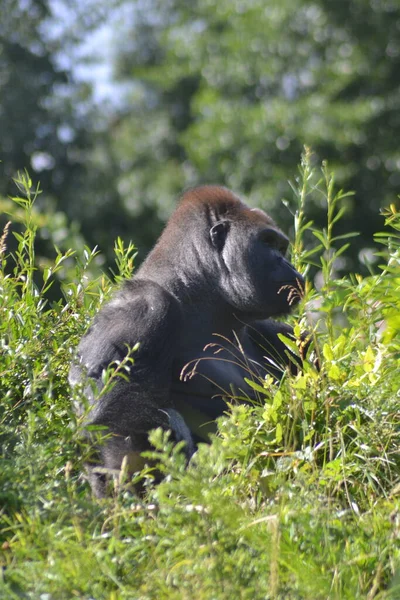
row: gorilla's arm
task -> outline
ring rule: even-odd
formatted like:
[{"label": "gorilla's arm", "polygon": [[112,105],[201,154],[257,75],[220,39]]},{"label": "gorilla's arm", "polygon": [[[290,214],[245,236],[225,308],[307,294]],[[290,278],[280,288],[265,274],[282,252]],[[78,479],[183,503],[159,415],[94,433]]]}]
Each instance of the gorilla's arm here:
[{"label": "gorilla's arm", "polygon": [[[223,415],[227,409],[226,400],[234,387],[236,396],[245,401],[246,395],[254,400],[252,389],[243,381],[252,371],[252,377],[263,379],[267,373],[279,382],[288,368],[294,375],[301,365],[301,360],[291,352],[279,336],[281,334],[295,341],[292,326],[270,319],[265,320],[256,320],[236,331],[241,347],[231,344],[229,353],[225,352],[223,347],[217,347],[217,356],[207,355],[196,364],[196,372],[205,376],[208,382],[208,387],[201,378],[194,378],[192,383],[181,383],[173,382],[172,388],[175,404],[189,426],[195,443],[207,440],[210,432],[215,433],[215,419]],[[249,364],[247,368],[240,368],[247,360]],[[219,383],[212,389],[212,382]],[[226,396],[220,390],[227,390]],[[236,365],[232,371],[232,364]]]},{"label": "gorilla's arm", "polygon": [[256,346],[259,354],[263,356],[263,365],[266,371],[276,379],[281,379],[284,371],[288,366],[293,375],[297,372],[301,362],[298,357],[293,354],[279,337],[279,333],[294,340],[293,328],[285,323],[279,322],[272,319],[254,321],[251,325],[246,325],[246,333],[252,344]]},{"label": "gorilla's arm", "polygon": [[[172,362],[176,352],[181,319],[180,308],[176,299],[157,284],[149,281],[135,279],[127,282],[110,303],[103,307],[78,347],[79,362],[72,367],[70,374],[70,383],[74,385],[88,376],[96,382],[99,394],[93,394],[91,386],[87,386],[86,394],[91,405],[89,416],[89,423],[108,427],[111,433],[121,436],[131,436],[133,446],[148,445],[143,441],[149,430],[156,427],[173,428],[177,418],[171,408],[169,394],[171,382]],[[103,387],[102,376],[104,369],[116,361],[122,361],[139,341],[139,347],[132,355],[133,363],[130,367],[128,379],[116,375],[109,390],[101,393]],[[135,439],[141,443],[135,444]]]}]

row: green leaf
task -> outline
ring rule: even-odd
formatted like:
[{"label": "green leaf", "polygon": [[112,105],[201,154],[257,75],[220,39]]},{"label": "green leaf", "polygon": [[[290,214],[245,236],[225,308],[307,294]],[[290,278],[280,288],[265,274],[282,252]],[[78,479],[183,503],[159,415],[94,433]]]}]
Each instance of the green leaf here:
[{"label": "green leaf", "polygon": [[254,381],[250,379],[245,377],[244,380],[251,388],[260,393],[264,396],[268,394],[268,391],[263,387]]}]

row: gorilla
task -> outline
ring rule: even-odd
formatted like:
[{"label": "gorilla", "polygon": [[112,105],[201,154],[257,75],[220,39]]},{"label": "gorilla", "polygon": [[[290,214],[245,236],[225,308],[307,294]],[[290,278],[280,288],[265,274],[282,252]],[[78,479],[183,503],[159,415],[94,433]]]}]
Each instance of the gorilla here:
[{"label": "gorilla", "polygon": [[[226,411],[226,400],[236,396],[247,402],[254,399],[254,391],[243,379],[264,378],[268,373],[278,380],[286,368],[296,368],[278,334],[291,335],[291,328],[272,319],[287,314],[303,293],[304,280],[285,257],[289,240],[263,210],[250,208],[230,190],[217,186],[202,186],[186,191],[155,246],[132,279],[128,280],[99,312],[78,346],[76,357],[70,371],[70,384],[83,383],[90,408],[87,424],[102,426],[110,434],[100,448],[98,464],[105,470],[119,470],[125,456],[130,473],[138,470],[145,462],[139,454],[149,448],[148,431],[158,427],[169,430],[175,441],[184,440],[187,457],[192,456],[197,442],[207,440],[215,419]],[[114,384],[103,390],[104,373],[111,364],[120,364],[135,347],[128,376],[114,378]],[[89,480],[96,496],[104,496],[105,478],[94,465],[88,467]]]}]

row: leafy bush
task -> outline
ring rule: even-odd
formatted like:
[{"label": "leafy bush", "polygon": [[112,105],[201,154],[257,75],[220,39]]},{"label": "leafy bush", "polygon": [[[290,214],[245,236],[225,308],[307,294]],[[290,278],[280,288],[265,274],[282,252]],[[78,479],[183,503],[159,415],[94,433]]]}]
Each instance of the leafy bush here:
[{"label": "leafy bush", "polygon": [[[42,284],[38,287],[34,248],[35,228],[34,209],[35,191],[27,175],[17,181],[26,196],[14,199],[25,212],[25,230],[16,234],[18,248],[11,256],[7,251],[7,241],[14,231],[10,223],[0,239],[0,311],[1,469],[0,474],[1,532],[3,576],[0,586],[1,598],[67,599],[238,598],[312,599],[396,598],[400,597],[399,550],[400,519],[399,504],[400,274],[400,213],[392,206],[383,214],[388,229],[375,237],[382,245],[379,271],[363,279],[355,273],[345,280],[335,278],[335,266],[348,240],[335,236],[335,224],[342,216],[343,193],[335,191],[333,176],[324,164],[321,171],[311,167],[310,152],[305,152],[295,184],[292,206],[295,226],[293,260],[303,273],[318,271],[316,290],[309,283],[294,323],[296,333],[308,329],[312,334],[311,348],[302,372],[294,377],[285,373],[280,384],[247,376],[260,401],[245,405],[232,402],[231,411],[219,420],[219,432],[210,445],[201,444],[188,469],[179,448],[172,445],[167,434],[157,430],[150,434],[155,450],[150,453],[166,476],[162,483],[154,487],[150,468],[137,475],[145,484],[145,496],[134,497],[122,479],[111,498],[95,501],[80,476],[81,465],[90,450],[80,439],[82,423],[73,412],[66,376],[74,347],[101,303],[108,297],[114,284],[106,275],[94,281],[86,276],[96,252],[86,249],[76,262],[75,281],[63,284],[64,300],[48,306],[47,290],[72,252],[56,253],[53,264],[41,273]],[[325,230],[318,232],[306,218],[309,196],[320,196],[328,207]],[[116,242],[117,282],[132,273],[135,248]],[[292,352],[300,352],[299,344],[285,340]]]}]

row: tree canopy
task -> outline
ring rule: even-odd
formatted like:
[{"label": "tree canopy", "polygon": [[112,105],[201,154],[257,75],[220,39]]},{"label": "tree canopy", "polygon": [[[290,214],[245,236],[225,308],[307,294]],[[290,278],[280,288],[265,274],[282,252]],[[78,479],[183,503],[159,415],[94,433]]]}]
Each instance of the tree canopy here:
[{"label": "tree canopy", "polygon": [[[312,147],[318,160],[327,159],[341,186],[356,192],[347,199],[347,216],[340,228],[360,232],[342,268],[358,268],[358,252],[372,245],[372,235],[379,226],[379,208],[395,201],[400,188],[400,153],[397,140],[400,133],[400,6],[392,0],[335,0],[258,0],[246,1],[174,0],[118,1],[119,19],[113,19],[114,43],[109,55],[113,68],[112,83],[115,87],[115,103],[106,108],[99,104],[88,118],[81,105],[89,99],[73,95],[60,111],[60,88],[68,74],[54,68],[51,50],[44,43],[39,23],[47,18],[48,2],[31,5],[27,13],[35,26],[15,39],[22,21],[19,17],[10,28],[1,28],[3,70],[9,83],[3,84],[2,139],[0,153],[8,175],[42,153],[51,155],[51,161],[39,175],[46,188],[55,194],[59,207],[80,224],[89,244],[99,243],[103,251],[109,251],[116,235],[131,239],[144,251],[149,248],[172,209],[179,193],[186,187],[202,182],[225,184],[268,211],[286,228],[292,218],[280,202],[291,195],[288,180],[294,177],[304,143]],[[310,194],[311,213],[317,224],[324,220],[319,196]],[[81,33],[94,25],[83,21]],[[6,0],[11,5],[20,7],[19,3]]]}]

